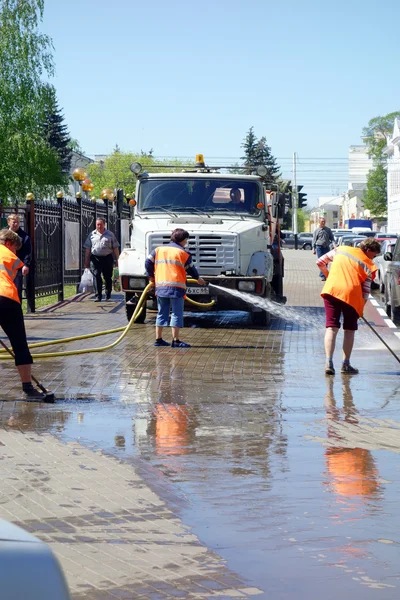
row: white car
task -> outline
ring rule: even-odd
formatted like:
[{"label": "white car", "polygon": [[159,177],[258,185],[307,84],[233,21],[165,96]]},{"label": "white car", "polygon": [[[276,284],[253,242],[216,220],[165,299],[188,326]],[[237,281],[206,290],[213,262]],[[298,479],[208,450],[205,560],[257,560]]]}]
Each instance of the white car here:
[{"label": "white car", "polygon": [[380,292],[384,294],[385,288],[385,279],[388,266],[389,263],[383,259],[385,252],[389,252],[393,253],[394,248],[396,244],[396,239],[391,239],[387,240],[383,240],[381,243],[381,253],[373,261],[378,268],[375,279],[372,283],[372,287],[376,289],[379,288]]}]

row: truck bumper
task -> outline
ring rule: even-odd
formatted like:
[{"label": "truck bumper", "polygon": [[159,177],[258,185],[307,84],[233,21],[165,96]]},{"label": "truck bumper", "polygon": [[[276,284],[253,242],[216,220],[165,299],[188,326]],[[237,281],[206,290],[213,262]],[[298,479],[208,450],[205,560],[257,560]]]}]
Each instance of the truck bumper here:
[{"label": "truck bumper", "polygon": [[[192,311],[213,310],[249,310],[249,304],[242,299],[230,294],[228,290],[236,291],[259,297],[268,298],[271,296],[271,288],[270,284],[264,277],[216,276],[204,276],[205,280],[211,284],[207,289],[208,291],[207,295],[200,292],[206,288],[195,284],[188,283],[188,290],[187,295],[198,302],[203,303],[208,303],[212,300],[216,301],[213,307],[198,308],[189,303],[185,303],[185,309]],[[121,279],[122,285],[122,290],[126,295],[126,299],[139,298],[148,283],[148,278],[144,276],[139,277],[143,280],[140,288],[129,288],[130,278],[124,275]],[[155,298],[154,289],[148,293],[148,299]]]}]

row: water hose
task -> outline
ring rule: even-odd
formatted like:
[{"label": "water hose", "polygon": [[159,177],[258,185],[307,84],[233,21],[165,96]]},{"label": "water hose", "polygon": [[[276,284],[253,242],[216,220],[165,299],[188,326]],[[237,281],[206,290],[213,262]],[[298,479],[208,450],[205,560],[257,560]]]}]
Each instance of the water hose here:
[{"label": "water hose", "polygon": [[[102,347],[59,352],[55,352],[36,354],[32,354],[32,359],[41,359],[45,358],[66,356],[105,351],[111,349],[121,342],[133,324],[142,312],[147,295],[154,283],[150,282],[143,291],[136,306],[133,314],[129,322],[126,326],[89,334],[85,334],[78,336],[54,340],[39,342],[29,345],[29,348],[36,348],[45,346],[71,342],[86,339],[93,337],[115,333],[122,331],[122,334],[114,342]],[[208,303],[200,303],[189,298],[185,297],[186,300],[196,306],[208,308],[215,304],[214,300]],[[0,350],[0,360],[10,360],[11,356],[7,355],[8,348],[5,350]],[[197,282],[197,280],[189,279],[188,283]]]},{"label": "water hose", "polygon": [[375,329],[367,320],[366,318],[362,316],[362,319],[369,327],[375,334],[384,345],[398,362],[400,363],[400,359],[396,354],[385,341]]}]

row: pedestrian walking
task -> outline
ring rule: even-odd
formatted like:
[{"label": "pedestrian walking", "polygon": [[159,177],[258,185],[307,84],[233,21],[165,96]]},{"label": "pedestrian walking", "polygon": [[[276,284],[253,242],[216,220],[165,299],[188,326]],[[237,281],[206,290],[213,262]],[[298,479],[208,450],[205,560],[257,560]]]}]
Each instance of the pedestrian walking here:
[{"label": "pedestrian walking", "polygon": [[24,264],[15,253],[21,248],[22,243],[18,235],[10,229],[2,229],[0,233],[0,325],[9,339],[15,358],[15,363],[21,380],[24,398],[31,401],[46,400],[46,395],[42,393],[33,386],[31,374],[32,357],[28,347],[22,310],[17,288],[14,282],[18,270],[22,269]]},{"label": "pedestrian walking", "polygon": [[16,253],[17,257],[22,261],[23,265],[21,269],[18,269],[14,282],[17,288],[20,302],[22,302],[23,277],[28,275],[30,271],[32,260],[32,246],[30,237],[20,226],[20,218],[18,214],[12,212],[7,219],[7,223],[10,230],[15,232],[20,237],[22,245]]},{"label": "pedestrian walking", "polygon": [[[319,227],[314,231],[312,245],[313,249],[313,253],[317,255],[318,258],[329,252],[331,242],[335,246],[334,236],[330,228],[326,226],[326,221],[324,217],[320,217],[319,222]],[[325,276],[321,271],[319,275],[322,281],[325,281]]]},{"label": "pedestrian walking", "polygon": [[103,288],[102,275],[104,279],[106,294],[106,300],[110,299],[112,288],[112,280],[114,261],[117,263],[119,256],[119,243],[115,235],[105,227],[105,222],[103,218],[96,218],[96,229],[89,234],[84,244],[85,252],[85,259],[84,264],[85,268],[90,268],[96,282],[96,295],[95,302],[100,302],[102,299],[102,286]]},{"label": "pedestrian walking", "polygon": [[[344,332],[342,373],[351,374],[356,374],[359,370],[350,365],[350,358],[354,342],[355,332],[358,328],[358,320],[362,315],[371,290],[371,283],[378,269],[372,260],[380,253],[381,249],[379,242],[372,238],[367,238],[360,243],[359,247],[340,246],[332,250],[317,260],[317,265],[326,278],[326,282],[321,293],[324,300],[326,319],[326,330],[324,342],[326,357],[325,374],[334,375],[333,357],[337,334],[340,327],[340,318],[343,314],[343,326]],[[326,266],[331,263],[329,271]]]},{"label": "pedestrian walking", "polygon": [[184,298],[186,291],[187,274],[191,276],[201,285],[206,285],[205,280],[200,277],[196,268],[193,263],[191,255],[185,248],[190,234],[186,231],[178,228],[172,232],[169,244],[158,247],[149,255],[145,262],[146,273],[155,285],[155,292],[157,299],[158,313],[156,321],[156,336],[155,347],[171,345],[162,338],[163,327],[168,325],[171,310],[170,325],[172,329],[172,347],[189,348],[189,344],[179,340],[180,329],[183,325]]}]

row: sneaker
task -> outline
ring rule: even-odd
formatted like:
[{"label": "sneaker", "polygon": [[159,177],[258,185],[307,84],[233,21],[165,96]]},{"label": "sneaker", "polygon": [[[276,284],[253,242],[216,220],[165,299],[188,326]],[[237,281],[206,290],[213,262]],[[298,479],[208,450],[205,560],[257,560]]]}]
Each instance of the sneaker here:
[{"label": "sneaker", "polygon": [[110,294],[106,294],[106,300],[109,301],[111,297],[111,292]]},{"label": "sneaker", "polygon": [[324,276],[323,275],[320,279],[322,280],[320,281],[326,281],[326,277]]},{"label": "sneaker", "polygon": [[102,298],[98,298],[98,297],[94,299],[94,302],[101,302],[102,300]]},{"label": "sneaker", "polygon": [[171,347],[176,348],[190,348],[191,346],[190,344],[183,342],[179,340],[173,340],[171,346]]},{"label": "sneaker", "polygon": [[170,343],[162,339],[158,339],[154,342],[154,346],[157,347],[165,347],[170,346]]},{"label": "sneaker", "polygon": [[358,369],[353,367],[349,364],[343,364],[341,369],[341,373],[350,374],[358,374],[359,372],[359,370]]},{"label": "sneaker", "polygon": [[325,368],[325,374],[328,375],[335,375],[335,371],[334,367],[328,364],[327,364]]},{"label": "sneaker", "polygon": [[32,386],[31,388],[23,390],[23,399],[24,399],[29,402],[41,402],[45,401],[46,395],[34,387]]}]

